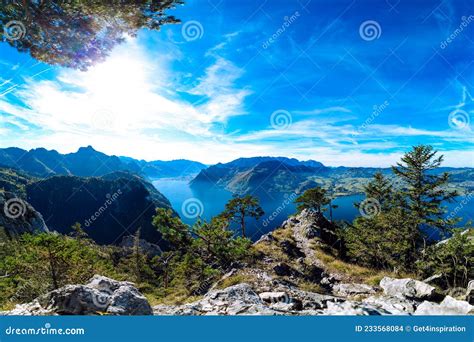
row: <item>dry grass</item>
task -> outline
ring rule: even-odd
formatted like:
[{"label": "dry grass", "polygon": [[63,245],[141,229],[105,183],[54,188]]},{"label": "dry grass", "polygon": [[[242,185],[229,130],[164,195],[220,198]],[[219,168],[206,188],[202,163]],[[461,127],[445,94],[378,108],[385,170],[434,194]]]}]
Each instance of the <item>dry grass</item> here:
[{"label": "dry grass", "polygon": [[285,262],[289,262],[289,258],[281,249],[281,248],[274,243],[270,243],[265,242],[255,245],[254,247],[257,252],[260,252],[265,255],[271,258],[276,260]]},{"label": "dry grass", "polygon": [[313,282],[309,282],[303,281],[298,283],[298,288],[304,291],[318,293],[323,294],[327,292],[327,291],[318,284]]},{"label": "dry grass", "polygon": [[280,229],[276,229],[272,234],[277,240],[289,240],[294,241],[293,234],[292,230],[289,228],[278,228]]},{"label": "dry grass", "polygon": [[0,305],[0,311],[9,311],[14,309],[16,305],[17,304],[12,302],[8,302],[3,305]]},{"label": "dry grass", "polygon": [[397,273],[388,271],[372,269],[346,262],[339,259],[329,252],[324,250],[319,247],[315,247],[315,255],[322,261],[329,272],[340,273],[348,277],[351,281],[355,282],[364,283],[370,285],[378,285],[381,279],[386,276],[397,278],[405,278],[407,277],[415,279],[417,275],[405,273]]},{"label": "dry grass", "polygon": [[239,284],[244,283],[250,283],[250,284],[256,281],[256,280],[255,276],[248,274],[244,274],[240,273],[231,276],[222,280],[217,284],[216,288],[221,289],[222,289]]},{"label": "dry grass", "polygon": [[177,290],[175,289],[165,297],[158,297],[152,293],[148,293],[144,294],[151,306],[160,305],[180,305],[193,302],[198,300],[202,298],[202,296],[190,296],[186,290]]},{"label": "dry grass", "polygon": [[281,248],[278,244],[281,241],[287,240],[294,241],[292,234],[291,229],[280,229],[275,230],[272,234],[276,241],[268,242],[262,242],[254,246],[255,250],[276,260],[284,262],[291,262],[290,258],[283,252]]}]

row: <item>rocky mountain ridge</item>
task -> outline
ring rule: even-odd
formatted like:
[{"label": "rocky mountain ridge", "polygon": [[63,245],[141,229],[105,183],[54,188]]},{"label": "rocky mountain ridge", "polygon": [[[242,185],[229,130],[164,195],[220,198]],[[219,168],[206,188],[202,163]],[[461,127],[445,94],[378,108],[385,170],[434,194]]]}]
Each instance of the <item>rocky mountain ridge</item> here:
[{"label": "rocky mountain ridge", "polygon": [[[257,157],[255,158],[241,158],[225,164],[219,163],[202,170],[191,182],[191,186],[195,188],[203,188],[216,187],[228,190],[233,193],[244,194],[257,193],[263,189],[267,192],[284,193],[296,192],[300,193],[307,189],[318,185],[331,190],[332,194],[336,196],[361,193],[364,185],[373,177],[375,173],[380,172],[390,179],[397,187],[397,181],[393,176],[390,168],[344,167],[329,167],[315,161],[301,161],[280,157]],[[474,192],[474,168],[452,168],[444,167],[437,169],[436,173],[449,172],[451,176],[451,182],[450,186],[457,189],[462,193]]]},{"label": "rocky mountain ridge", "polygon": [[159,161],[154,161],[148,162],[127,157],[110,156],[104,153],[97,151],[91,146],[79,148],[77,152],[65,154],[62,154],[54,150],[47,150],[43,148],[32,149],[28,151],[15,147],[0,149],[0,165],[19,169],[29,174],[40,177],[46,177],[54,175],[72,175],[85,177],[92,176],[102,176],[109,173],[119,171],[127,171],[135,173],[151,178],[176,177],[182,177],[196,174],[207,165],[196,162],[187,160]]}]

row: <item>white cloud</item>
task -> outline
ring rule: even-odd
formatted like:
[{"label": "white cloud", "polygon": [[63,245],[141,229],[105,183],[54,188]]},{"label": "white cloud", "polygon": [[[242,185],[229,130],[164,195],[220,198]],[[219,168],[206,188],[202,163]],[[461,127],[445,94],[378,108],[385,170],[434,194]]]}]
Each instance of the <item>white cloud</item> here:
[{"label": "white cloud", "polygon": [[[36,126],[36,131],[16,137],[17,130],[10,132],[8,137],[2,135],[0,142],[3,146],[12,145],[25,146],[29,140],[28,148],[42,146],[64,151],[66,146],[71,149],[90,144],[114,154],[127,154],[155,159],[168,157],[172,158],[179,154],[178,147],[189,157],[189,147],[194,146],[200,139],[212,137],[213,125],[224,123],[231,116],[244,114],[242,104],[249,91],[235,88],[235,81],[244,73],[224,58],[217,58],[193,88],[187,90],[191,95],[202,97],[200,104],[194,104],[181,99],[173,90],[180,86],[172,84],[173,75],[167,74],[168,66],[153,59],[132,39],[125,44],[117,47],[106,61],[84,72],[61,68],[56,80],[36,80],[32,78],[25,79],[25,85],[14,92],[16,99],[21,101],[25,106],[14,104],[0,97],[0,115],[24,130]],[[147,152],[145,145],[154,149]],[[27,124],[20,125],[21,120]]]}]

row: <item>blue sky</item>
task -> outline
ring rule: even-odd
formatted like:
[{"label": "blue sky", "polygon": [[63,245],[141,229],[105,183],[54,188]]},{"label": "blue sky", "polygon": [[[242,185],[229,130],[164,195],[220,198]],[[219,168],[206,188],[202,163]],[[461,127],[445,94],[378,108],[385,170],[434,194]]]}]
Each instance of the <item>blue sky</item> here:
[{"label": "blue sky", "polygon": [[300,0],[255,1],[190,0],[171,13],[182,20],[183,24],[164,26],[160,32],[143,30],[113,50],[109,59],[85,72],[49,66],[18,52],[5,43],[0,43],[0,147],[15,146],[26,148],[44,147],[70,153],[81,146],[90,145],[108,154],[125,155],[149,160],[186,158],[207,163],[225,162],[240,157],[267,155],[314,159],[329,165],[366,166],[386,166],[394,164],[403,152],[420,143],[430,144],[445,154],[446,166],[474,166],[474,142],[471,119],[474,112],[474,6],[469,0],[449,1],[384,1]]}]

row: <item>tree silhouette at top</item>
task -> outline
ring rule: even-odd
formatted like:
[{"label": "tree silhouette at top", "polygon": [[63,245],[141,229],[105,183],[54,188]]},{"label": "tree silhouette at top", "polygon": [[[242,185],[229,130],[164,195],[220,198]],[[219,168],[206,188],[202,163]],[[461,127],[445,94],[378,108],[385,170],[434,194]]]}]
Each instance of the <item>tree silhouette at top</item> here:
[{"label": "tree silhouette at top", "polygon": [[4,1],[0,8],[0,38],[21,52],[29,52],[33,58],[49,64],[63,66],[81,70],[86,70],[91,66],[99,62],[104,61],[113,47],[123,42],[127,36],[136,36],[138,30],[142,28],[157,30],[164,24],[180,22],[173,16],[166,15],[165,11],[183,3],[182,0],[142,0],[84,1],[80,0],[64,1],[59,0],[27,1]]}]

